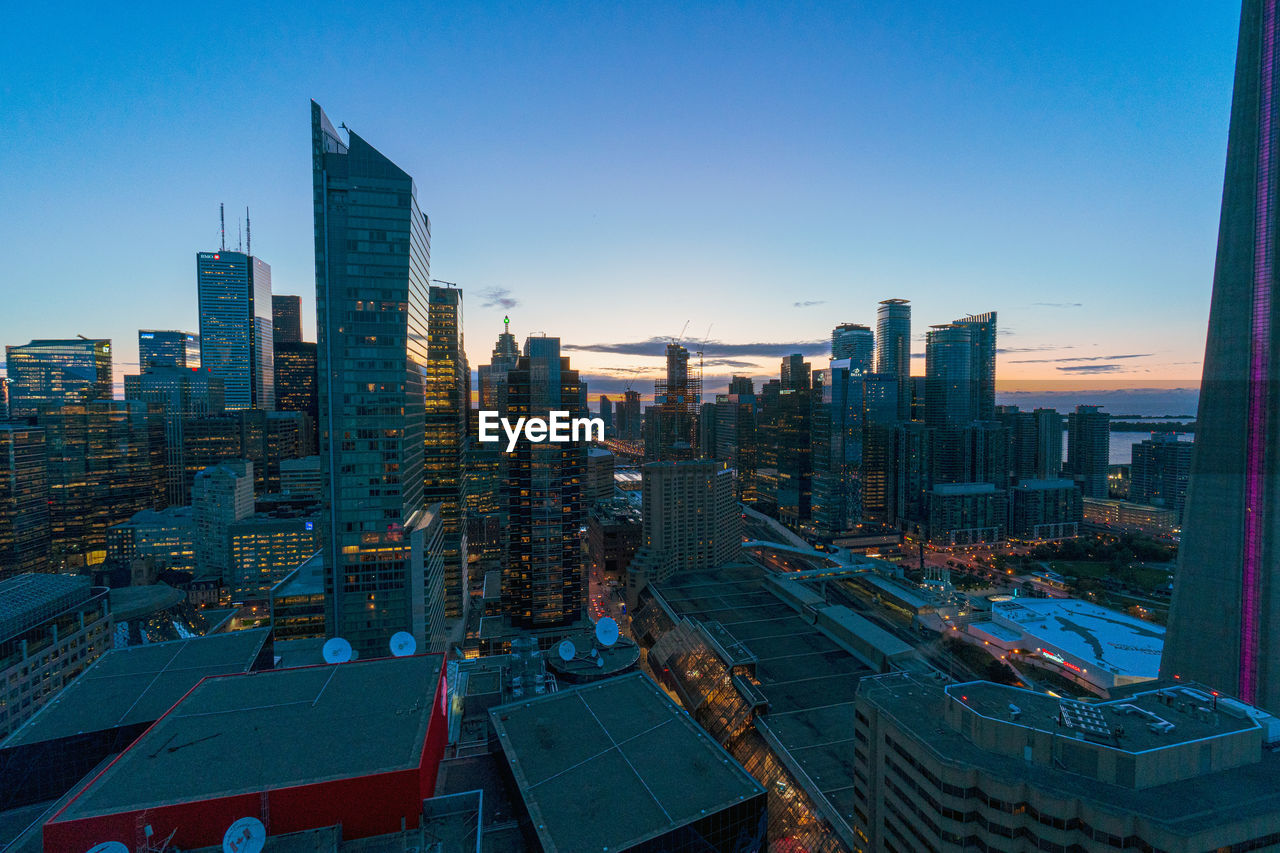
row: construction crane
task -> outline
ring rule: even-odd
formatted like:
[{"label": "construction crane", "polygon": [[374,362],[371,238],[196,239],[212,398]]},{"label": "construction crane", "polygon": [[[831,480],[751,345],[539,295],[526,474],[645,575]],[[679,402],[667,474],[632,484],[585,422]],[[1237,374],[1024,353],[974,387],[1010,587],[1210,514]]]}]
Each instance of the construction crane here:
[{"label": "construction crane", "polygon": [[690,322],[690,320],[686,320],[686,322],[683,327],[678,337],[673,339],[673,343],[678,344],[684,339],[685,333]]},{"label": "construction crane", "polygon": [[709,324],[709,325],[703,341],[696,353],[699,359],[698,365],[699,375],[699,380],[703,379],[703,362],[704,350],[709,338],[713,324],[714,323]]},{"label": "construction crane", "polygon": [[437,284],[442,284],[451,287],[456,287],[460,286],[456,283],[437,279],[431,279],[431,282]]}]

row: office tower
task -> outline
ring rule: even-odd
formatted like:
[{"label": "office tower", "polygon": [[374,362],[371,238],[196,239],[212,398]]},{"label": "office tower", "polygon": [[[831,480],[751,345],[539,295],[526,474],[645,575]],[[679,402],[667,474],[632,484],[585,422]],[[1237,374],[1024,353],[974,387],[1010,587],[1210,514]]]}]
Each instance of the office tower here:
[{"label": "office tower", "polygon": [[1194,444],[1190,442],[1180,441],[1176,435],[1167,433],[1155,433],[1151,438],[1133,445],[1129,500],[1134,502],[1172,508],[1180,519],[1184,509]]},{"label": "office tower", "polygon": [[144,373],[156,368],[169,367],[195,369],[201,367],[200,346],[200,337],[192,332],[173,330],[145,330],[138,331],[139,365],[140,371]]},{"label": "office tower", "polygon": [[144,509],[159,509],[165,505],[164,427],[162,414],[155,408],[136,401],[99,401],[80,406],[67,406],[40,412],[37,422],[45,431],[54,570],[62,570],[96,564],[105,558],[106,529]]},{"label": "office tower", "polygon": [[586,476],[583,498],[588,511],[594,504],[612,499],[614,495],[615,458],[613,453],[603,448],[595,447],[587,447]]},{"label": "office tower", "polygon": [[715,427],[713,444],[704,445],[704,456],[724,462],[735,471],[735,496],[740,501],[746,499],[753,488],[757,456],[756,400],[750,378],[735,376],[730,385],[730,393],[717,395],[713,415]]},{"label": "office tower", "polygon": [[192,491],[192,504],[196,527],[195,552],[197,577],[217,577],[228,583],[231,560],[228,530],[231,524],[252,514],[254,510],[253,463],[247,460],[229,460],[202,470],[195,478]]},{"label": "office tower", "polygon": [[34,340],[26,345],[6,347],[9,417],[16,419],[33,417],[43,408],[55,408],[67,405],[81,405],[97,400],[109,400],[113,398],[111,341],[81,338],[65,340]]},{"label": "office tower", "polygon": [[775,391],[771,383],[766,384],[765,402],[763,406],[765,428],[763,439],[769,445],[768,466],[776,470],[776,509],[779,520],[797,530],[811,519],[813,461],[811,440],[812,418],[812,386],[809,364],[795,354],[783,360],[780,380]]},{"label": "office tower", "polygon": [[1025,541],[1049,540],[1077,536],[1082,519],[1082,496],[1073,481],[1064,479],[1040,480],[1041,479],[1024,480],[1009,490],[1009,538]]},{"label": "office tower", "polygon": [[480,409],[503,413],[506,409],[507,372],[514,367],[519,357],[519,349],[515,337],[509,330],[510,317],[504,317],[504,330],[500,335],[491,353],[490,364],[478,366],[478,381],[480,401]]},{"label": "office tower", "polygon": [[1084,497],[1105,499],[1108,495],[1107,475],[1109,463],[1110,415],[1101,411],[1099,406],[1078,405],[1074,412],[1068,413],[1068,451],[1067,470],[1081,487]]},{"label": "office tower", "polygon": [[165,501],[171,505],[182,505],[188,502],[189,494],[182,473],[184,437],[183,427],[189,417],[204,417],[223,413],[225,406],[224,387],[221,379],[207,371],[190,369],[154,361],[142,374],[124,376],[125,400],[141,402],[156,408],[163,414],[165,453]]},{"label": "office tower", "polygon": [[0,423],[0,580],[19,574],[44,572],[49,569],[51,539],[50,534],[49,494],[46,470],[45,434],[42,429],[14,423]]},{"label": "office tower", "polygon": [[646,461],[690,459],[697,455],[698,435],[697,417],[701,402],[701,375],[691,377],[688,362],[689,354],[686,348],[672,341],[666,348],[666,377],[655,381],[655,390],[653,416],[648,422],[645,439],[645,457]]},{"label": "office tower", "polygon": [[1008,484],[1008,441],[1005,426],[999,421],[975,421],[962,429],[963,481],[989,483],[1003,490]]},{"label": "office tower", "polygon": [[853,368],[864,374],[873,372],[875,351],[874,334],[870,328],[862,324],[845,323],[834,328],[832,334],[832,349],[831,358],[836,360],[847,359],[851,361]]},{"label": "office tower", "polygon": [[319,416],[318,367],[317,344],[308,342],[278,342],[274,347],[275,408],[279,412],[303,412],[309,421],[313,438],[318,435]]},{"label": "office tower", "polygon": [[233,601],[269,601],[271,589],[318,551],[321,544],[317,510],[302,511],[282,508],[272,511],[253,513],[228,524],[226,529],[229,561],[224,584],[230,589]]},{"label": "office tower", "polygon": [[296,295],[272,294],[271,299],[273,331],[272,339],[274,344],[302,342],[301,315],[301,297]]},{"label": "office tower", "polygon": [[[890,299],[879,302],[875,335],[877,347],[875,372],[897,377],[900,390],[909,387],[911,375],[911,308],[908,299]],[[905,421],[911,419],[910,395],[900,394],[898,408],[898,420]]]},{"label": "office tower", "polygon": [[308,498],[317,501],[321,501],[323,480],[321,458],[317,455],[293,459],[280,460],[280,494],[290,497]]},{"label": "office tower", "polygon": [[[20,726],[52,699],[83,670],[111,647],[112,625],[106,588],[91,587],[88,578],[45,574],[22,574],[0,580],[0,740]],[[6,791],[11,781],[17,782],[6,775]]]},{"label": "office tower", "polygon": [[425,408],[424,427],[424,503],[439,503],[443,528],[444,606],[446,619],[457,620],[465,618],[469,602],[467,570],[467,542],[464,511],[464,492],[471,390],[470,371],[464,350],[462,293],[460,289],[432,285],[429,290],[429,325],[428,360],[424,383]]},{"label": "office tower", "polygon": [[864,392],[863,375],[850,359],[832,359],[828,369],[813,372],[812,386],[811,436],[812,472],[811,527],[820,537],[834,537],[858,524],[862,516],[862,476],[864,421]]},{"label": "office tower", "polygon": [[205,468],[226,460],[245,459],[254,462],[255,491],[260,494],[278,492],[281,487],[281,465],[285,460],[305,457],[314,442],[307,417],[301,412],[265,412],[261,410],[243,410],[215,415],[183,417],[182,442],[175,469],[165,474],[170,478],[170,487],[181,490],[183,504],[188,502],[195,475]]},{"label": "office tower", "polygon": [[4,377],[0,377],[0,421],[8,421],[10,418],[8,400],[8,379]]},{"label": "office tower", "polygon": [[[584,617],[585,593],[579,531],[585,520],[584,488],[586,473],[586,445],[582,442],[532,442],[523,436],[508,455],[504,494],[508,518],[508,551],[502,579],[502,611],[516,629],[532,630],[573,625]],[[508,410],[511,417],[547,417],[550,410],[567,411],[570,418],[584,416],[578,371],[571,369],[569,358],[560,356],[559,337],[530,337],[516,366],[508,372]]]},{"label": "office tower", "polygon": [[611,438],[614,434],[613,423],[613,404],[610,398],[605,395],[600,395],[598,402],[599,415],[604,425],[605,435]]},{"label": "office tower", "polygon": [[634,441],[641,437],[642,423],[640,396],[639,392],[627,389],[622,400],[617,407],[617,415],[616,434],[619,439]]},{"label": "office tower", "polygon": [[642,467],[642,510],[643,526],[641,544],[628,569],[628,599],[633,602],[648,583],[664,582],[674,576],[713,568],[736,558],[741,546],[741,513],[734,495],[735,487],[733,472],[714,459],[648,463]]},{"label": "office tower", "polygon": [[597,504],[589,513],[587,522],[588,556],[592,571],[605,573],[605,580],[618,579],[627,569],[641,544],[643,529],[641,511],[627,501],[608,501]]},{"label": "office tower", "polygon": [[441,541],[439,510],[424,502],[424,384],[428,361],[430,223],[419,207],[413,178],[352,131],[345,144],[318,104],[312,103],[312,138],[321,427],[320,446],[324,469],[326,592],[330,600],[329,632],[347,638],[362,656],[383,655],[392,634],[403,630],[413,634],[422,650],[440,646],[443,636],[443,557],[429,549]]},{"label": "office tower", "polygon": [[252,408],[274,410],[274,371],[271,269],[264,261],[247,253],[223,250],[215,252],[199,252],[196,257],[200,332],[201,366],[223,380],[227,409],[232,410]]},{"label": "office tower", "polygon": [[971,329],[971,342],[973,349],[971,360],[971,383],[973,420],[989,420],[994,417],[997,340],[997,312],[988,312],[983,314],[964,317],[954,321],[955,325],[965,326]]},{"label": "office tower", "polygon": [[194,508],[189,506],[171,506],[163,510],[143,510],[131,516],[128,520],[112,526],[106,533],[107,562],[127,562],[140,558],[150,558],[158,571],[168,570],[196,572],[196,538],[197,526]]},{"label": "office tower", "polygon": [[1059,478],[1062,473],[1062,443],[1063,421],[1062,415],[1054,409],[1036,408],[1033,413],[1035,424],[1035,465],[1033,479],[1050,480]]},{"label": "office tower", "polygon": [[811,366],[809,362],[804,361],[802,354],[796,353],[785,357],[781,360],[780,375],[780,390],[806,391],[810,388],[811,380]]}]

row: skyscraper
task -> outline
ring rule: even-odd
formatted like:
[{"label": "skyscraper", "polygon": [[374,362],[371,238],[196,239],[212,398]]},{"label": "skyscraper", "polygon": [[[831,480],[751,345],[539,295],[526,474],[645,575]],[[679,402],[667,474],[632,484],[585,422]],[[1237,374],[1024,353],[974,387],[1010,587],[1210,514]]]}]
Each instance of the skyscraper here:
[{"label": "skyscraper", "polygon": [[1280,553],[1280,447],[1276,430],[1280,409],[1280,387],[1275,359],[1280,347],[1275,309],[1277,298],[1277,200],[1280,187],[1280,55],[1280,11],[1275,0],[1244,0],[1242,14],[1217,255],[1196,432],[1173,597],[1161,673],[1210,684],[1273,712],[1280,711],[1280,579],[1276,569]]},{"label": "skyscraper", "polygon": [[812,483],[811,516],[813,529],[821,536],[835,536],[859,523],[862,515],[862,476],[864,417],[864,375],[851,359],[831,359],[828,369],[813,372],[811,425]]},{"label": "skyscraper", "polygon": [[1133,445],[1129,499],[1134,502],[1168,507],[1174,510],[1181,520],[1184,507],[1190,467],[1194,446],[1192,442],[1180,441],[1174,433],[1155,433],[1148,439]]},{"label": "skyscraper", "polygon": [[321,427],[320,446],[323,465],[327,630],[348,640],[363,655],[384,654],[392,634],[408,630],[425,650],[443,636],[443,577],[439,556],[430,554],[431,539],[438,541],[439,511],[424,502],[424,382],[428,361],[430,223],[418,206],[414,179],[353,131],[345,143],[317,103],[312,102],[312,151]]},{"label": "skyscraper", "polygon": [[504,330],[498,338],[492,351],[490,364],[478,366],[478,380],[481,410],[505,412],[507,387],[506,373],[517,363],[519,356],[519,348],[515,337],[509,330],[510,317],[504,317]]},{"label": "skyscraper", "polygon": [[1036,443],[1034,479],[1051,480],[1060,478],[1062,470],[1062,443],[1063,421],[1062,415],[1054,409],[1036,408],[1033,413],[1035,424],[1035,439]]},{"label": "skyscraper", "polygon": [[273,342],[277,344],[284,343],[297,343],[302,341],[301,318],[301,297],[296,295],[272,294],[271,298],[273,329]]},{"label": "skyscraper", "polygon": [[111,341],[81,338],[64,340],[34,340],[23,346],[6,346],[9,407],[9,417],[16,419],[35,416],[41,408],[55,408],[66,405],[81,405],[97,400],[109,400],[113,398]]},{"label": "skyscraper", "polygon": [[275,406],[278,411],[303,412],[310,421],[312,437],[318,435],[319,417],[318,376],[318,363],[317,344],[309,342],[277,342],[274,347]]},{"label": "skyscraper", "polygon": [[202,470],[195,477],[192,492],[192,505],[196,523],[195,556],[197,576],[218,577],[225,584],[230,584],[231,557],[229,528],[232,523],[251,515],[254,510],[254,485],[253,462],[245,460],[229,460]]},{"label": "skyscraper", "polygon": [[974,408],[974,374],[972,330],[969,326],[953,323],[933,326],[926,334],[925,420],[931,426],[937,428],[960,428],[976,420]]},{"label": "skyscraper", "polygon": [[[508,455],[504,496],[508,517],[508,552],[502,580],[502,611],[516,629],[531,630],[571,626],[583,618],[585,595],[579,529],[585,523],[584,483],[586,475],[586,446],[583,442],[533,443],[523,436]],[[511,417],[546,417],[551,410],[568,411],[571,418],[585,415],[578,372],[572,369],[568,357],[560,357],[560,340],[553,337],[530,337],[516,366],[508,372],[508,410]]]},{"label": "skyscraper", "polygon": [[897,378],[899,387],[898,420],[910,420],[911,397],[902,390],[910,387],[911,367],[911,306],[907,299],[889,299],[880,302],[877,314],[877,325],[875,335],[877,349],[875,369],[877,373],[893,375]]},{"label": "skyscraper", "polygon": [[153,361],[141,374],[124,376],[125,399],[144,403],[158,408],[164,420],[166,499],[168,504],[181,506],[188,502],[188,493],[183,471],[184,426],[190,416],[201,417],[223,413],[225,406],[223,381],[208,371],[194,370]]},{"label": "skyscraper", "polygon": [[605,434],[611,437],[613,434],[613,401],[606,395],[600,395],[598,402],[599,415],[604,424]]},{"label": "skyscraper", "polygon": [[617,407],[616,433],[618,438],[632,441],[640,439],[642,422],[641,405],[639,392],[630,389],[626,389],[622,400]]},{"label": "skyscraper", "polygon": [[1109,464],[1110,415],[1096,406],[1081,405],[1068,415],[1068,453],[1067,470],[1080,485],[1084,497],[1095,498],[1105,498],[1109,495],[1107,475]]},{"label": "skyscraper", "polygon": [[144,329],[138,332],[139,363],[140,369],[144,373],[156,367],[172,367],[192,369],[201,367],[200,340],[198,335],[191,332],[175,330],[152,330]]},{"label": "skyscraper", "polygon": [[46,470],[45,434],[42,429],[19,424],[0,423],[0,581],[18,574],[48,571],[51,544],[50,533],[49,494]]},{"label": "skyscraper", "polygon": [[468,607],[467,540],[464,513],[464,492],[471,390],[470,371],[464,350],[462,293],[460,289],[432,285],[429,290],[429,325],[428,362],[424,384],[425,406],[424,431],[424,501],[429,504],[439,502],[443,528],[444,604],[446,619],[455,620],[464,619]]},{"label": "skyscraper", "polygon": [[672,341],[666,348],[666,377],[655,381],[655,405],[653,415],[646,423],[645,448],[645,460],[685,460],[693,458],[697,453],[698,435],[697,418],[701,400],[701,376],[690,376],[688,349]]},{"label": "skyscraper", "polygon": [[201,365],[223,380],[227,409],[232,410],[249,408],[274,409],[274,371],[271,269],[263,260],[243,252],[222,250],[214,252],[198,252],[196,257],[200,331]]},{"label": "skyscraper", "polygon": [[967,316],[954,321],[955,325],[965,326],[971,329],[971,344],[973,349],[971,361],[973,407],[973,419],[978,420],[990,420],[994,417],[997,338],[997,317],[995,311]]},{"label": "skyscraper", "polygon": [[849,359],[853,368],[863,373],[869,373],[873,371],[875,350],[874,343],[874,335],[871,329],[865,325],[850,323],[843,323],[832,330],[832,351],[831,358],[836,360]]}]

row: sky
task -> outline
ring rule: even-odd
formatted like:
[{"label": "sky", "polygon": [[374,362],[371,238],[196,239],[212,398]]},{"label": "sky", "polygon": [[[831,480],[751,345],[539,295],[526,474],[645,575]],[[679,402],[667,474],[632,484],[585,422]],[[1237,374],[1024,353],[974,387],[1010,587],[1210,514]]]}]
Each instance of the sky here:
[{"label": "sky", "polygon": [[485,362],[508,313],[515,335],[557,334],[594,394],[651,389],[665,341],[679,336],[704,355],[705,386],[714,391],[733,373],[776,376],[779,357],[800,350],[824,367],[834,324],[873,321],[881,298],[910,298],[919,373],[927,326],[994,309],[999,316],[998,376],[1005,391],[1196,387],[1199,379],[1213,270],[1239,5],[1201,2],[956,3],[951,0],[851,0],[841,3],[435,3],[115,4],[23,5],[7,14],[11,42],[0,57],[0,101],[6,121],[0,209],[0,344],[78,335],[113,338],[118,376],[136,370],[137,328],[197,329],[195,252],[218,247],[218,204],[227,203],[229,243],[246,206],[251,210],[254,253],[272,265],[275,292],[304,295],[305,337],[315,339],[309,105],[312,98],[415,177],[420,205],[432,220],[432,275],[463,287],[466,348],[472,367]]}]

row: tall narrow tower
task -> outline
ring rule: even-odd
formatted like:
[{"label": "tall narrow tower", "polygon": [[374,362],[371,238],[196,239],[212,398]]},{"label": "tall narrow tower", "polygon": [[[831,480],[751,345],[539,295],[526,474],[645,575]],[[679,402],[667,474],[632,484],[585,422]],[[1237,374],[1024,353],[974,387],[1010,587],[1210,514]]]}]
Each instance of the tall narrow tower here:
[{"label": "tall narrow tower", "polygon": [[911,341],[910,337],[911,309],[909,301],[904,299],[888,299],[880,302],[877,314],[877,325],[875,333],[876,353],[876,372],[896,376],[899,385],[898,420],[910,420],[910,394],[906,392],[910,388],[911,366]]},{"label": "tall narrow tower", "polygon": [[1278,0],[1244,0],[1240,30],[1218,246],[1196,436],[1175,587],[1161,672],[1162,676],[1196,680],[1235,694],[1270,711],[1280,711],[1280,484],[1280,341],[1277,337],[1277,185],[1280,181],[1280,103],[1277,99]]}]

